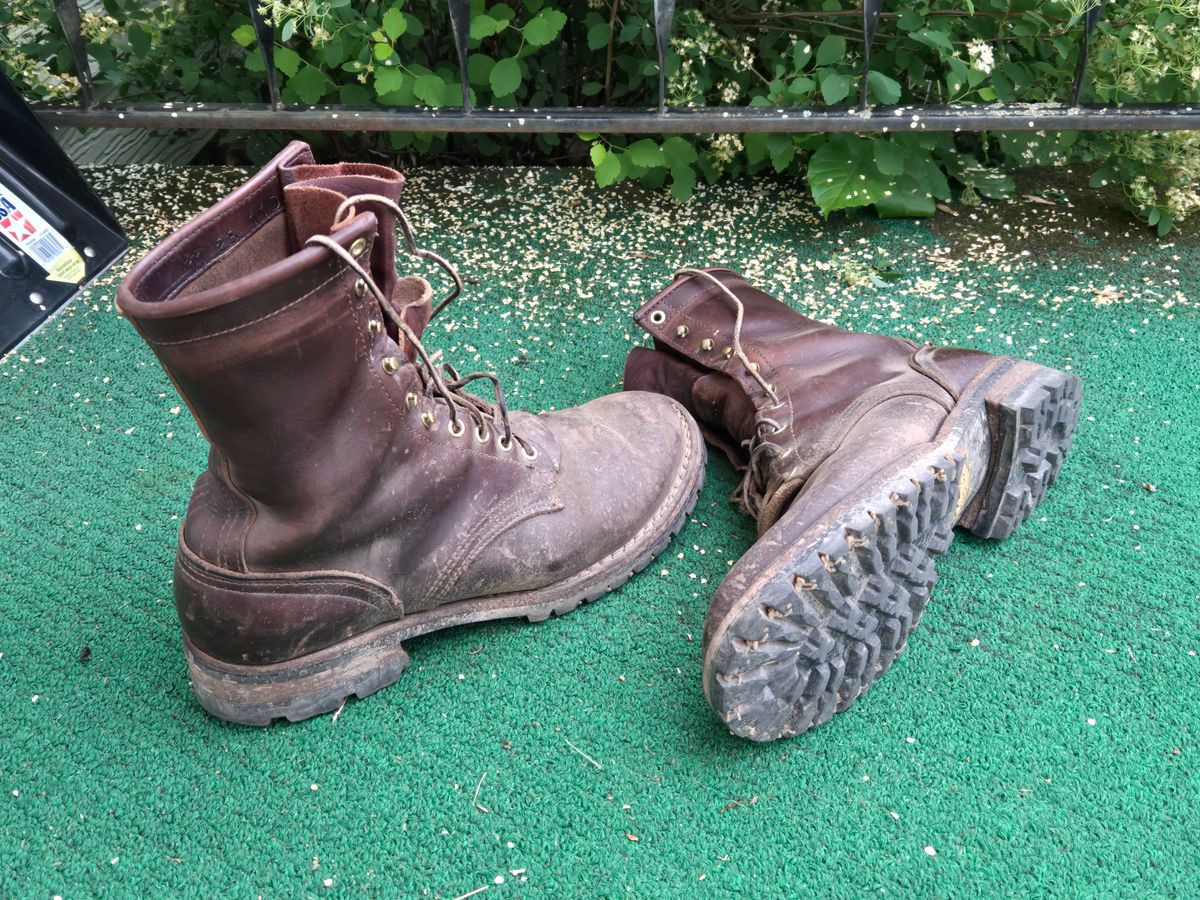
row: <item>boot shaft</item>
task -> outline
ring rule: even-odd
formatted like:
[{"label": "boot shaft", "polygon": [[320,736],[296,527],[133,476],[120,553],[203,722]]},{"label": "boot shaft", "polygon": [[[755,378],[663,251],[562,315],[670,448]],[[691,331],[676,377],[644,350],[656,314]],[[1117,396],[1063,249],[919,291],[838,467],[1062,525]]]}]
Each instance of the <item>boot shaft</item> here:
[{"label": "boot shaft", "polygon": [[[220,509],[244,508],[244,518],[266,513],[290,522],[328,504],[330,497],[354,496],[356,472],[377,453],[381,436],[350,421],[381,421],[395,414],[395,398],[385,391],[372,366],[365,364],[373,340],[384,335],[383,315],[355,273],[326,248],[303,243],[313,234],[328,234],[362,262],[398,310],[417,311],[416,324],[427,322],[431,291],[422,278],[397,279],[391,212],[362,211],[335,227],[334,216],[348,192],[363,190],[389,197],[399,196],[404,177],[383,167],[359,165],[317,166],[305,145],[293,144],[248,182],[180,229],[138,263],[121,285],[117,304],[153,349],[215,450],[204,494],[221,494]],[[416,384],[416,374],[407,370],[396,375],[401,396]],[[205,508],[188,525],[193,532],[204,532]]]},{"label": "boot shaft", "polygon": [[661,391],[684,402],[701,424],[709,440],[726,451],[735,465],[749,468],[738,500],[756,518],[764,531],[857,422],[881,405],[902,398],[920,398],[949,411],[958,392],[991,358],[975,351],[925,348],[903,339],[849,332],[804,316],[750,284],[738,273],[724,268],[683,275],[645,304],[634,317],[654,338],[655,350],[637,348],[629,356],[624,380],[627,389]]}]

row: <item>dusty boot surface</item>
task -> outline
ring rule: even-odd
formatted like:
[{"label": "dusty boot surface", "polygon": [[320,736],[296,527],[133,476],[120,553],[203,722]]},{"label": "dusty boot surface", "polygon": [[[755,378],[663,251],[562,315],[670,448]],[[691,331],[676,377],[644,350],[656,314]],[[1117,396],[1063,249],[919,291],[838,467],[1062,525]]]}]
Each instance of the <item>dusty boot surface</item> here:
[{"label": "dusty boot surface", "polygon": [[[462,287],[450,264],[417,246],[397,201],[404,180],[396,171],[368,165],[317,166],[305,144],[293,143],[246,184],[176,232],[135,266],[120,288],[118,305],[153,349],[211,443],[208,469],[198,479],[180,535],[174,593],[193,687],[205,709],[232,722],[261,725],[280,717],[296,720],[337,709],[349,695],[363,697],[396,680],[409,663],[403,641],[445,627],[512,616],[539,621],[604,595],[647,564],[682,526],[702,481],[706,451],[695,424],[679,404],[658,394],[606,396],[569,410],[539,415],[509,411],[495,377],[435,364],[420,339],[429,318]],[[410,252],[437,262],[452,276],[456,287],[439,302],[425,279],[395,273],[397,226]],[[464,390],[471,383],[488,388],[489,400]]]},{"label": "dusty boot surface", "polygon": [[1077,377],[1029,362],[967,349],[941,349],[876,335],[850,333],[804,317],[727,270],[686,270],[635,315],[655,340],[655,349],[636,348],[626,363],[625,388],[660,392],[680,400],[699,421],[705,436],[745,471],[736,500],[758,523],[759,539],[726,576],[711,602],[704,633],[704,693],[714,709],[734,733],[759,742],[799,734],[851,705],[895,661],[927,603],[936,577],[934,559],[947,549],[957,524],[985,538],[1006,539],[1031,514],[1057,477],[1077,425],[1082,387]]}]

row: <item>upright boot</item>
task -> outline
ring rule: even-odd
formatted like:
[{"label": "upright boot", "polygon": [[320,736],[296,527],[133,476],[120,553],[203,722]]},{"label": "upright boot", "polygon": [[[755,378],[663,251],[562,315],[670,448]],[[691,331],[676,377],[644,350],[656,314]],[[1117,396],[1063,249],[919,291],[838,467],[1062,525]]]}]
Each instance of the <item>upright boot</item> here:
[{"label": "upright boot", "polygon": [[986,538],[1005,539],[1030,515],[1058,474],[1077,424],[1081,382],[1072,375],[1021,360],[964,349],[941,349],[877,335],[851,333],[801,316],[728,270],[686,270],[635,314],[638,323],[653,335],[656,349],[633,349],[625,369],[625,389],[658,392],[684,402],[708,438],[745,471],[736,499],[757,520],[759,539],[726,576],[711,602],[704,633],[704,693],[734,734],[761,741],[798,734],[848,707],[895,660],[925,606],[935,579],[934,557],[946,551],[956,524]]},{"label": "upright boot", "polygon": [[[307,146],[294,142],[250,181],[164,241],[134,268],[119,289],[119,306],[154,350],[211,443],[208,468],[198,479],[179,538],[174,591],[193,688],[205,709],[230,721],[262,725],[280,717],[297,720],[335,709],[350,695],[365,696],[396,680],[409,662],[402,641],[452,625],[509,617],[539,621],[566,612],[620,585],[664,548],[693,505],[703,475],[704,441],[680,405],[662,396],[612,395],[566,411],[536,416],[507,410],[494,375],[466,375],[433,364],[419,336],[433,310],[431,286],[421,277],[395,275],[393,223],[401,227],[412,251],[448,263],[416,247],[396,200],[402,180],[397,172],[373,166],[315,166]],[[491,380],[497,401],[490,403],[462,389],[479,378]]]}]

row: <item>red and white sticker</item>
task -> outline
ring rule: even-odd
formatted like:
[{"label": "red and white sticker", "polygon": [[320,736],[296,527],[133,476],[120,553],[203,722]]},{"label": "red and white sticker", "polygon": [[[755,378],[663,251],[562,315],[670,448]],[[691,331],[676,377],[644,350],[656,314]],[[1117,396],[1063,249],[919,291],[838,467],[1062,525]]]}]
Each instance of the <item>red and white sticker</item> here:
[{"label": "red and white sticker", "polygon": [[84,259],[67,240],[31,207],[20,199],[15,192],[0,181],[0,234],[47,272],[47,280],[77,284],[83,281],[85,271]]}]

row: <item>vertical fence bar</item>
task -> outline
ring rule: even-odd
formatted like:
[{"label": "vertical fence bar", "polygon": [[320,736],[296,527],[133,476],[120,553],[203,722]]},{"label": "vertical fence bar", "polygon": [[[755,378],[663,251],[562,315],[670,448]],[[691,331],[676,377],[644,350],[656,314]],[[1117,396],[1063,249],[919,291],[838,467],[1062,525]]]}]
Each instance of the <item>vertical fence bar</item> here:
[{"label": "vertical fence bar", "polygon": [[673,22],[675,11],[675,0],[654,0],[653,6],[654,10],[656,41],[658,58],[658,109],[660,113],[666,113],[665,92],[665,81],[666,77],[665,68],[666,58],[673,26]]},{"label": "vertical fence bar", "polygon": [[248,0],[250,16],[264,64],[271,105],[272,109],[277,110],[280,106],[280,98],[274,54],[274,24],[265,19],[258,6],[258,0]]},{"label": "vertical fence bar", "polygon": [[883,0],[864,0],[863,9],[863,33],[864,41],[862,82],[860,92],[859,108],[865,110],[868,105],[868,78],[870,71],[870,59],[871,49],[878,27],[879,20],[883,5]]},{"label": "vertical fence bar", "polygon": [[1072,108],[1078,107],[1080,100],[1089,57],[1089,48],[1093,32],[1103,13],[1107,0],[1092,0],[1085,13],[1083,37],[1074,79],[1071,104]]},{"label": "vertical fence bar", "polygon": [[448,0],[453,37],[458,58],[462,91],[462,108],[465,113],[470,113],[473,107],[471,103],[468,68],[468,57],[471,17],[470,0]]},{"label": "vertical fence bar", "polygon": [[54,4],[56,13],[65,35],[80,85],[79,97],[81,106],[85,109],[95,106],[95,91],[91,76],[90,65],[81,31],[81,16],[76,0],[55,0]]}]

